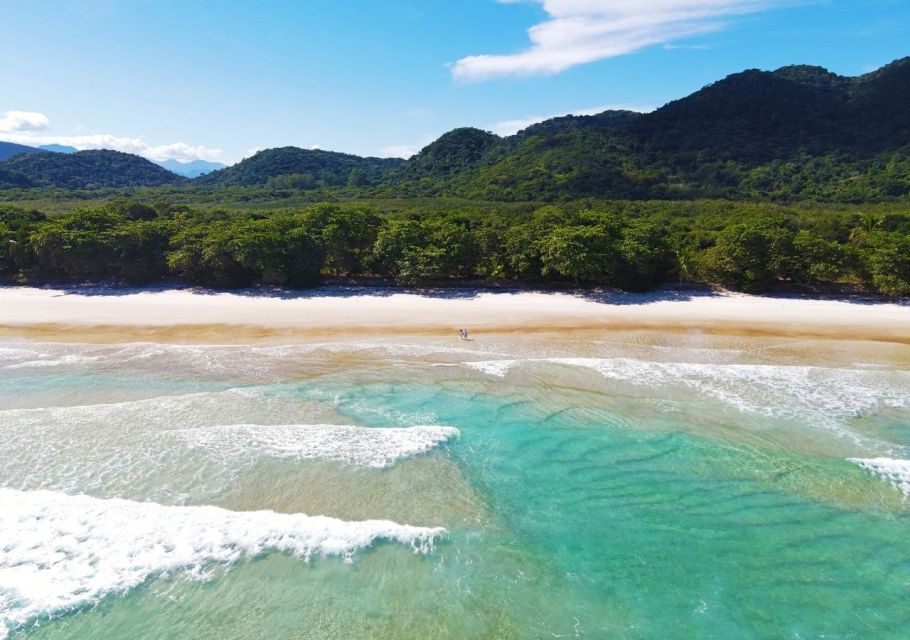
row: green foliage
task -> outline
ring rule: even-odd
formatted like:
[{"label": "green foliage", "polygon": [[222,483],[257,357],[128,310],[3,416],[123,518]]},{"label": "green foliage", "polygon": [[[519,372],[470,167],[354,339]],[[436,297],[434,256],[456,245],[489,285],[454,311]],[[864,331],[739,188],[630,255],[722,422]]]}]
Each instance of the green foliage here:
[{"label": "green foliage", "polygon": [[178,275],[193,283],[220,288],[238,288],[260,283],[292,287],[311,286],[318,283],[320,270],[325,258],[322,246],[308,231],[305,219],[287,216],[261,220],[218,221],[202,225],[198,224],[183,229],[174,236],[172,242],[173,251],[167,257],[169,267]]},{"label": "green foliage", "polygon": [[129,282],[146,282],[163,277],[166,273],[165,255],[170,235],[169,225],[161,221],[132,221],[113,211],[104,209],[78,210],[72,214],[36,226],[27,237],[28,256],[21,251],[17,255],[18,266],[41,276],[65,279],[84,279],[117,280]]},{"label": "green foliage", "polygon": [[578,284],[602,284],[611,282],[615,276],[618,254],[616,243],[617,239],[615,231],[605,224],[579,226],[556,226],[541,240],[541,275],[570,280]]},{"label": "green foliage", "polygon": [[792,243],[793,253],[791,260],[791,274],[794,281],[800,284],[809,285],[835,281],[844,275],[850,252],[847,247],[836,242],[825,239],[802,229],[794,235]]},{"label": "green foliage", "polygon": [[707,281],[714,282],[736,290],[755,293],[767,290],[777,281],[790,273],[793,253],[793,233],[782,218],[772,218],[733,225],[725,229],[718,235],[716,245],[705,252],[699,269]]},{"label": "green foliage", "polygon": [[634,220],[623,229],[618,248],[620,260],[617,270],[615,282],[619,287],[634,291],[644,291],[655,288],[670,278],[677,271],[676,260],[665,231],[655,224],[646,221]]},{"label": "green foliage", "polygon": [[377,274],[392,278],[400,284],[421,285],[451,278],[465,278],[474,274],[476,263],[476,241],[472,233],[463,226],[443,221],[420,222],[411,220],[389,222],[377,235],[370,263]]},{"label": "green foliage", "polygon": [[881,293],[894,296],[905,296],[910,295],[910,235],[879,232],[873,232],[866,238],[867,250],[865,254],[865,268],[872,285]]},{"label": "green foliage", "polygon": [[717,201],[679,202],[613,202],[593,207],[548,205],[527,212],[471,204],[453,211],[442,201],[423,201],[420,207],[384,213],[361,205],[325,204],[269,213],[213,208],[200,210],[159,201],[152,206],[131,198],[118,198],[103,206],[80,208],[49,220],[35,210],[0,205],[0,275],[16,281],[107,280],[139,283],[174,278],[200,285],[222,288],[269,285],[295,288],[316,285],[324,275],[377,276],[408,286],[443,286],[454,280],[493,279],[530,283],[593,285],[641,291],[679,280],[703,282],[755,293],[788,283],[810,288],[839,283],[858,284],[887,295],[910,295],[910,215],[895,208],[824,210],[816,208],[791,209]]},{"label": "green foliage", "polygon": [[306,212],[306,224],[320,240],[326,254],[327,268],[336,275],[355,275],[363,273],[365,265],[377,236],[381,221],[372,211],[360,208],[344,210],[338,206],[328,205],[319,205]]}]

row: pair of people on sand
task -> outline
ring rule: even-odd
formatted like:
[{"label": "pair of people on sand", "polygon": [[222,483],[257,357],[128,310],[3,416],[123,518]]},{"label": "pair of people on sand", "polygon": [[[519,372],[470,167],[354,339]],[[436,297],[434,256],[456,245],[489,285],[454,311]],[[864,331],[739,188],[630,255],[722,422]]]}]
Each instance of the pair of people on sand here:
[{"label": "pair of people on sand", "polygon": [[469,340],[469,334],[467,329],[459,329],[459,333],[461,341],[462,340]]}]

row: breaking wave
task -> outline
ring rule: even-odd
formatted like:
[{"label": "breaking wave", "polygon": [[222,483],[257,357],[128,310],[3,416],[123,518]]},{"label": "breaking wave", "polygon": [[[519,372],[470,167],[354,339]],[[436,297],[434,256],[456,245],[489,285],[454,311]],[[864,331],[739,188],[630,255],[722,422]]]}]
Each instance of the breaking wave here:
[{"label": "breaking wave", "polygon": [[335,556],[351,562],[355,553],[382,541],[404,544],[417,553],[429,553],[446,529],[435,527],[418,527],[382,520],[350,522],[328,517],[277,513],[269,511],[235,512],[208,506],[179,507],[122,500],[104,500],[83,495],[73,496],[56,492],[0,490],[0,639],[31,621],[95,603],[108,595],[123,594],[152,578],[177,575],[206,578],[208,569],[273,552],[286,553],[305,561],[318,556]]}]

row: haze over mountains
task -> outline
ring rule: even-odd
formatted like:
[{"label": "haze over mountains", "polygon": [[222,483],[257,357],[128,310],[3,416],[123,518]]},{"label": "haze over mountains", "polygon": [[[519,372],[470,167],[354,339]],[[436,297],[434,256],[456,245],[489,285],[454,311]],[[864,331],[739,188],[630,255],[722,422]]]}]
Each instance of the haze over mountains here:
[{"label": "haze over mountains", "polygon": [[189,178],[196,178],[209,173],[227,167],[223,163],[200,160],[195,160],[187,162],[182,162],[174,159],[170,159],[155,163],[174,173]]},{"label": "haze over mountains", "polygon": [[[590,197],[615,198],[754,197],[853,200],[902,197],[910,194],[910,58],[904,58],[863,76],[846,78],[812,66],[789,66],[771,72],[751,70],[735,74],[648,114],[612,110],[593,116],[569,116],[547,120],[506,138],[473,128],[456,129],[439,138],[409,160],[366,158],[339,153],[288,147],[263,151],[234,165],[188,181],[144,159],[108,150],[61,154],[28,152],[10,159],[10,142],[0,146],[0,188],[31,186],[82,189],[101,187],[183,185],[279,188],[284,189],[357,188],[373,195],[404,196],[448,195],[496,200],[551,200]],[[193,171],[211,167],[194,164]]]}]

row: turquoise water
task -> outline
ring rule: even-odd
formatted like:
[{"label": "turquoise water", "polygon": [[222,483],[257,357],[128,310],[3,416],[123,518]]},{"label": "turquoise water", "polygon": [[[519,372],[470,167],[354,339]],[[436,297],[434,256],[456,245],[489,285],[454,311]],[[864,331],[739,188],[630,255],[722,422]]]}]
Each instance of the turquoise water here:
[{"label": "turquoise water", "polygon": [[[465,348],[439,343],[250,347],[104,346],[11,342],[0,354],[0,627],[12,638],[713,638],[904,638],[910,636],[910,515],[906,502],[910,412],[910,374],[891,359],[828,362],[745,341],[736,350],[616,345],[482,343]],[[864,467],[850,459],[879,460]]]}]

